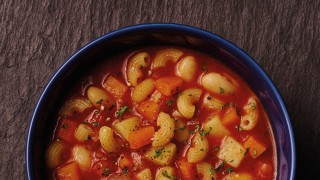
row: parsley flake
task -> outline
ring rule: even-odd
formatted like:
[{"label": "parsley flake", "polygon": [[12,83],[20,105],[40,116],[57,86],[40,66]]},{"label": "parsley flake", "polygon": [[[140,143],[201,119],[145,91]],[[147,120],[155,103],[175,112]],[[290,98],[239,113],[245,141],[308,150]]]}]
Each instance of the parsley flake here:
[{"label": "parsley flake", "polygon": [[174,100],[167,100],[166,102],[167,106],[172,106],[174,102]]},{"label": "parsley flake", "polygon": [[224,93],[225,92],[224,88],[220,87],[220,93]]},{"label": "parsley flake", "polygon": [[155,151],[156,155],[155,153],[154,157],[155,158],[159,157],[162,153],[164,149],[164,148],[165,147],[161,148]]},{"label": "parsley flake", "polygon": [[92,122],[92,125],[95,126],[99,126],[101,125],[97,122]]},{"label": "parsley flake", "polygon": [[257,150],[254,148],[252,155],[255,156],[257,155]]},{"label": "parsley flake", "polygon": [[63,129],[67,129],[68,128],[67,124],[63,124],[62,127]]},{"label": "parsley flake", "polygon": [[122,106],[118,112],[116,112],[117,117],[120,117],[129,109],[128,106],[123,106],[123,108]]},{"label": "parsley flake", "polygon": [[104,176],[108,176],[110,173],[110,169],[109,168],[105,168],[104,172],[101,174]]},{"label": "parsley flake", "polygon": [[103,99],[100,99],[100,100],[96,102],[96,104],[100,104],[101,105],[103,101]]}]

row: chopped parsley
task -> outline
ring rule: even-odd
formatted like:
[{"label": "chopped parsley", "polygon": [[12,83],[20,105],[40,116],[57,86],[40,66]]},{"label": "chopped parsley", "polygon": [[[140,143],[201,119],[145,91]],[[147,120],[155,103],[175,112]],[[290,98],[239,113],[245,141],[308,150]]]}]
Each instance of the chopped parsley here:
[{"label": "chopped parsley", "polygon": [[123,108],[122,106],[118,112],[116,112],[117,117],[120,117],[129,109],[128,106],[123,106]]},{"label": "chopped parsley", "polygon": [[94,111],[95,114],[99,114],[99,111],[97,110]]},{"label": "chopped parsley", "polygon": [[223,109],[224,109],[231,106],[235,106],[237,105],[233,102],[229,102],[225,104],[220,108]]},{"label": "chopped parsley", "polygon": [[183,126],[179,128],[180,131],[184,131],[186,128],[186,126]]},{"label": "chopped parsley", "polygon": [[239,125],[235,125],[235,128],[239,131],[245,130],[242,128],[244,127],[242,127]]},{"label": "chopped parsley", "polygon": [[208,70],[205,63],[203,62],[201,62],[202,68],[201,67],[202,72],[208,72]]},{"label": "chopped parsley", "polygon": [[213,174],[214,170],[212,166],[209,170],[209,173],[212,174]]},{"label": "chopped parsley", "polygon": [[63,129],[67,129],[68,128],[67,124],[63,124],[62,127]]},{"label": "chopped parsley", "polygon": [[89,123],[88,120],[84,120],[83,124],[88,124]]},{"label": "chopped parsley", "polygon": [[92,122],[92,125],[95,126],[99,126],[101,125],[97,122]]},{"label": "chopped parsley", "polygon": [[255,110],[256,108],[256,103],[252,103],[254,102],[250,103],[252,110]]},{"label": "chopped parsley", "polygon": [[174,100],[167,100],[166,102],[167,106],[172,106],[174,102]]},{"label": "chopped parsley", "polygon": [[219,91],[220,93],[224,93],[225,92],[224,88],[220,87]]},{"label": "chopped parsley", "polygon": [[128,173],[128,167],[124,167],[124,169],[122,169],[122,171],[126,176]]},{"label": "chopped parsley", "polygon": [[176,179],[176,177],[174,176],[170,176],[170,175],[166,170],[162,172],[162,174],[163,176],[168,178],[171,179]]},{"label": "chopped parsley", "polygon": [[255,156],[257,155],[257,150],[254,148],[252,155]]},{"label": "chopped parsley", "polygon": [[115,104],[112,104],[109,109],[110,110],[112,110],[115,106]]},{"label": "chopped parsley", "polygon": [[201,140],[203,140],[203,137],[209,135],[209,134],[212,129],[212,127],[209,127],[209,129],[207,133],[203,128],[199,133],[201,136]]},{"label": "chopped parsley", "polygon": [[203,147],[202,149],[201,147],[200,151],[204,151]]},{"label": "chopped parsley", "polygon": [[91,138],[91,136],[89,135],[88,136],[87,135],[85,139],[87,140],[90,140]]},{"label": "chopped parsley", "polygon": [[100,99],[100,100],[96,102],[96,104],[100,104],[101,105],[103,101],[103,99]]},{"label": "chopped parsley", "polygon": [[230,173],[234,171],[233,168],[229,167],[225,170],[226,173]]},{"label": "chopped parsley", "polygon": [[110,169],[109,168],[105,168],[104,172],[101,174],[104,176],[108,176],[110,173]]},{"label": "chopped parsley", "polygon": [[164,148],[165,147],[161,148],[155,151],[156,155],[155,153],[154,157],[155,158],[159,157],[162,153],[164,149]]},{"label": "chopped parsley", "polygon": [[214,147],[214,152],[220,151],[219,150],[219,148],[216,144]]}]

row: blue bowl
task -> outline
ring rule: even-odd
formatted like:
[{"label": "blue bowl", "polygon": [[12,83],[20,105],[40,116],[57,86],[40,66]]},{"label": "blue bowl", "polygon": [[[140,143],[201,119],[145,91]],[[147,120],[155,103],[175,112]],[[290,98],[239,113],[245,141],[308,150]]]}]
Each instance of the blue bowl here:
[{"label": "blue bowl", "polygon": [[270,79],[256,62],[242,50],[230,42],[214,34],[198,28],[176,24],[142,24],[114,31],[103,36],[95,40],[84,47],[76,53],[64,63],[51,79],[45,88],[36,106],[30,123],[26,146],[26,173],[28,179],[45,179],[45,165],[44,156],[45,148],[48,144],[51,137],[53,127],[58,113],[58,109],[66,95],[65,89],[69,89],[74,81],[80,78],[79,75],[111,55],[116,54],[129,49],[133,47],[150,45],[154,44],[161,45],[175,45],[192,48],[216,56],[242,77],[251,87],[261,101],[269,117],[275,139],[277,155],[277,179],[294,179],[296,162],[294,138],[288,114],[282,98]]}]

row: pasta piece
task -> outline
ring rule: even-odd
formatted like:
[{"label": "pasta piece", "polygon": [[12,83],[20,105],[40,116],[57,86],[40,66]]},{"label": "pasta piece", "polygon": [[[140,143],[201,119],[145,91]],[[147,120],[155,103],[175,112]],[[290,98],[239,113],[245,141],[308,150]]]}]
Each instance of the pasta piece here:
[{"label": "pasta piece", "polygon": [[232,80],[231,80],[225,76],[222,75],[214,72],[210,72],[202,76],[201,81],[202,86],[207,90],[210,92],[218,94],[228,94],[232,93],[236,90],[236,86],[232,83],[234,81]]},{"label": "pasta piece", "polygon": [[247,104],[244,106],[244,110],[246,114],[243,116],[241,116],[241,121],[240,125],[243,129],[244,130],[250,130],[254,128],[257,124],[258,120],[258,118],[257,101],[252,97],[251,96],[248,100]]},{"label": "pasta piece", "polygon": [[222,138],[230,134],[230,131],[224,126],[223,125],[221,121],[219,116],[217,115],[210,115],[208,120],[204,122],[203,127],[203,128],[207,133],[208,131],[208,135],[211,135],[217,138]]},{"label": "pasta piece", "polygon": [[186,56],[180,60],[176,66],[176,69],[175,74],[180,77],[187,82],[188,82],[192,81],[195,77],[198,67],[195,57],[191,56]]},{"label": "pasta piece", "polygon": [[254,179],[252,175],[246,172],[242,172],[238,173],[234,173],[228,174],[228,175],[224,177],[224,180],[252,180]]},{"label": "pasta piece", "polygon": [[127,71],[127,79],[130,84],[135,87],[138,84],[142,77],[143,76],[142,69],[150,66],[150,59],[151,59],[148,53],[144,52],[140,52],[142,53],[139,53],[134,56],[129,60],[126,71]]},{"label": "pasta piece", "polygon": [[77,99],[73,99],[67,100],[60,110],[59,114],[62,116],[66,116],[70,117],[71,116],[76,112],[81,113],[86,109],[91,108],[92,106],[91,102],[87,99],[83,98],[75,98]]},{"label": "pasta piece", "polygon": [[206,137],[200,135],[200,133],[196,133],[192,141],[192,148],[191,146],[187,154],[187,158],[188,162],[192,163],[196,163],[202,161],[207,155],[209,151],[209,144],[207,139],[206,138]]},{"label": "pasta piece", "polygon": [[189,136],[189,132],[187,128],[186,127],[186,123],[185,123],[179,119],[176,119],[175,122],[176,131],[174,137],[174,139],[178,141],[179,142],[183,142],[187,140]]},{"label": "pasta piece", "polygon": [[128,88],[128,87],[119,80],[113,76],[111,75],[109,76],[108,76],[106,80],[103,84],[103,87],[116,99],[121,99],[126,92]]},{"label": "pasta piece", "polygon": [[144,169],[137,174],[136,176],[137,180],[150,180],[152,179],[152,175],[150,169],[148,168],[146,168]]},{"label": "pasta piece", "polygon": [[115,105],[115,103],[111,96],[104,90],[103,89],[92,86],[87,90],[87,96],[88,98],[91,102],[96,108],[101,108],[101,106],[105,106],[103,107],[109,108]]},{"label": "pasta piece", "polygon": [[81,170],[84,171],[89,170],[91,166],[92,160],[92,153],[88,150],[85,148],[81,146],[74,146],[72,150],[72,154],[73,158],[78,165]]},{"label": "pasta piece", "polygon": [[158,116],[157,121],[157,125],[161,127],[160,128],[157,132],[155,132],[152,144],[153,147],[157,147],[165,145],[170,142],[174,135],[175,126],[174,119],[170,117],[170,115],[163,112],[161,112]]},{"label": "pasta piece", "polygon": [[178,98],[177,101],[177,106],[178,110],[181,114],[183,116],[186,118],[192,118],[195,112],[195,105],[193,105],[197,100],[198,102],[202,93],[202,90],[197,88],[190,88],[185,90],[184,90]]},{"label": "pasta piece", "polygon": [[61,158],[63,154],[66,150],[66,146],[63,142],[59,141],[54,141],[56,142],[52,142],[47,150],[46,155],[46,163],[49,168],[54,168],[60,164],[61,160]]},{"label": "pasta piece", "polygon": [[147,78],[149,79],[146,79],[142,82],[136,86],[132,92],[131,97],[132,95],[132,100],[137,103],[139,103],[141,102],[149,95],[155,90],[155,81],[151,78]]},{"label": "pasta piece", "polygon": [[68,164],[58,169],[57,168],[57,173],[58,179],[64,180],[69,179],[75,180],[79,180],[81,179],[79,175],[79,168],[76,162],[72,162]]},{"label": "pasta piece", "polygon": [[115,138],[113,136],[113,131],[110,127],[104,126],[102,126],[99,131],[99,137],[101,145],[106,152],[116,152],[118,148],[118,145]]},{"label": "pasta piece", "polygon": [[164,146],[158,147],[150,147],[144,155],[145,159],[146,159],[151,162],[158,165],[163,166],[169,165],[171,163],[176,152],[176,145],[170,142]]},{"label": "pasta piece", "polygon": [[199,162],[201,163],[197,163],[196,166],[197,172],[202,175],[202,180],[212,180],[216,179],[216,172],[214,171],[214,167],[210,164],[207,162]]},{"label": "pasta piece", "polygon": [[222,143],[220,149],[217,154],[217,157],[222,160],[223,160],[229,165],[236,168],[239,166],[243,158],[246,151],[246,149],[238,142],[233,138],[229,136],[225,138]]},{"label": "pasta piece", "polygon": [[138,116],[132,116],[134,117],[130,117],[121,121],[117,121],[114,125],[114,129],[126,140],[128,141],[128,137],[130,133],[138,129],[138,128],[140,124],[140,120]]},{"label": "pasta piece", "polygon": [[90,136],[93,131],[91,127],[85,124],[80,124],[75,131],[74,135],[76,139],[80,142],[82,142],[86,140],[90,139]]},{"label": "pasta piece", "polygon": [[155,57],[152,63],[151,68],[152,70],[161,67],[165,67],[166,63],[169,61],[173,61],[175,63],[179,60],[183,53],[183,52],[177,49],[169,48],[171,49],[165,49],[157,52]]},{"label": "pasta piece", "polygon": [[156,175],[155,179],[158,180],[169,180],[176,179],[175,171],[173,167],[167,166],[166,167],[162,167],[158,169]]},{"label": "pasta piece", "polygon": [[203,98],[203,106],[205,106],[207,108],[214,110],[221,110],[223,106],[225,103],[222,101],[218,99],[213,97],[208,93],[206,93]]}]

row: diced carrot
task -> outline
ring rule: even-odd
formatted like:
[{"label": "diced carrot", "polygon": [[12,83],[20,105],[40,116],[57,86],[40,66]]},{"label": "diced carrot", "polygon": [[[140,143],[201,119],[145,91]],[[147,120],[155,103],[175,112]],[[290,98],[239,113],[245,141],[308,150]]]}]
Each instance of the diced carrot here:
[{"label": "diced carrot", "polygon": [[123,168],[128,167],[132,164],[132,159],[128,156],[124,154],[121,154],[119,158],[118,159],[118,166],[123,169]]},{"label": "diced carrot", "polygon": [[239,122],[240,119],[235,107],[233,106],[229,106],[231,107],[228,107],[224,114],[222,118],[222,124],[226,126],[230,125],[231,124],[237,124],[235,123]]},{"label": "diced carrot", "polygon": [[272,167],[270,164],[258,161],[259,162],[255,163],[254,168],[258,178],[266,178],[271,177],[273,176],[273,172]]},{"label": "diced carrot", "polygon": [[137,109],[138,112],[152,124],[154,124],[160,112],[160,107],[156,102],[150,101],[145,101],[140,103]]},{"label": "diced carrot", "polygon": [[191,180],[195,179],[195,172],[192,171],[194,171],[193,164],[188,162],[187,160],[183,159],[176,161],[176,164],[180,171],[181,177],[182,175],[182,180]]},{"label": "diced carrot", "polygon": [[252,158],[256,158],[260,156],[266,149],[266,146],[258,141],[252,136],[251,136],[244,142],[244,146],[245,148],[249,148],[249,154],[250,154]]},{"label": "diced carrot", "polygon": [[119,80],[113,76],[111,74],[110,77],[109,75],[103,85],[104,88],[113,96],[117,99],[119,99],[123,97],[123,96],[126,92],[128,88],[128,87]]},{"label": "diced carrot", "polygon": [[80,179],[79,174],[79,170],[76,162],[72,162],[62,167],[57,170],[58,179],[61,180],[76,180]]},{"label": "diced carrot", "polygon": [[155,133],[154,127],[152,126],[146,126],[130,133],[128,137],[128,141],[131,149],[137,149],[151,143],[152,141],[152,139]]},{"label": "diced carrot", "polygon": [[175,93],[177,93],[177,88],[181,86],[183,83],[183,79],[179,77],[173,76],[164,76],[166,77],[162,77],[156,80],[155,83],[156,89],[163,94],[167,96],[169,96]]},{"label": "diced carrot", "polygon": [[65,118],[67,119],[62,119],[62,120],[58,127],[57,126],[58,134],[58,138],[59,138],[66,141],[71,143],[74,142],[75,139],[74,136],[75,129],[78,127],[78,123],[73,120],[69,119]]}]

